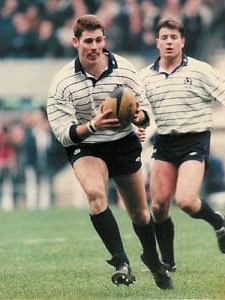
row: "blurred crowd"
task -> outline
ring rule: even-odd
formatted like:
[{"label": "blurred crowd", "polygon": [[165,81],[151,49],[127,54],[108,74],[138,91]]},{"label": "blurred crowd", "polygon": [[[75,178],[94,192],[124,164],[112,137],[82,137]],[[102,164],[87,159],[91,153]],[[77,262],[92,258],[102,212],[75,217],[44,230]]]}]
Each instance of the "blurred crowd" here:
[{"label": "blurred crowd", "polygon": [[[220,47],[225,48],[225,0],[0,0],[0,29],[1,33],[0,54],[0,58],[41,58],[45,57],[56,58],[74,57],[75,51],[71,46],[72,28],[75,17],[87,13],[93,13],[99,15],[105,20],[106,26],[107,46],[112,50],[116,52],[127,52],[142,55],[148,58],[152,58],[155,54],[155,38],[154,34],[157,21],[162,17],[166,15],[172,15],[182,19],[185,25],[187,42],[186,45],[186,54],[193,56],[203,56],[206,49],[214,49]],[[213,41],[213,45],[209,45],[209,41]]]},{"label": "blurred crowd", "polygon": [[8,209],[24,206],[28,208],[47,207],[55,205],[55,199],[54,178],[59,171],[66,166],[67,162],[64,150],[54,136],[50,128],[46,115],[45,109],[40,108],[27,111],[19,111],[11,117],[1,115],[0,134],[0,204],[3,208]]}]

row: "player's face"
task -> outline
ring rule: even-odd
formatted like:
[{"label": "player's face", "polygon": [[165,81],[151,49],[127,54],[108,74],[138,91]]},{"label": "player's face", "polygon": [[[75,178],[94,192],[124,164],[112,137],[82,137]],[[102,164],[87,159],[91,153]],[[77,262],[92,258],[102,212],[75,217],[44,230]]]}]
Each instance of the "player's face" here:
[{"label": "player's face", "polygon": [[73,44],[75,48],[77,48],[78,53],[80,60],[83,64],[98,64],[101,57],[102,52],[105,45],[105,37],[103,34],[102,30],[98,29],[99,30],[89,31],[83,31],[83,32],[80,38],[78,40],[75,36],[73,39]]},{"label": "player's face", "polygon": [[159,50],[161,58],[174,58],[181,55],[185,42],[185,39],[181,37],[181,35],[179,31],[175,29],[164,28],[160,28],[159,35],[156,41],[158,50]]}]

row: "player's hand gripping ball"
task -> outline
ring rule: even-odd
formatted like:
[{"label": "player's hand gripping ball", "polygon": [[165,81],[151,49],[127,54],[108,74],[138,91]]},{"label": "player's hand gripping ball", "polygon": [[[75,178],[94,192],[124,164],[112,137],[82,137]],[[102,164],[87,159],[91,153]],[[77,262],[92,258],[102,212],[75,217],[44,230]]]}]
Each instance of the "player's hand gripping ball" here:
[{"label": "player's hand gripping ball", "polygon": [[128,88],[120,86],[117,86],[111,94],[103,101],[102,106],[102,112],[104,112],[109,109],[113,110],[112,111],[112,112],[109,116],[109,118],[118,118],[121,124],[121,128],[119,129],[122,129],[128,126],[132,122],[134,114],[135,114],[137,106],[137,101],[132,91]]}]

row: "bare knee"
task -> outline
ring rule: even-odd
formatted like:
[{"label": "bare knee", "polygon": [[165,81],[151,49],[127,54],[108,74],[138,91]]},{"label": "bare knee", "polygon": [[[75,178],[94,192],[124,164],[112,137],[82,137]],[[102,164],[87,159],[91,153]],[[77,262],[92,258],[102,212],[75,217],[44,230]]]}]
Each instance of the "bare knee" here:
[{"label": "bare knee", "polygon": [[89,204],[89,211],[91,215],[99,214],[100,213],[104,211],[107,207],[108,206],[106,194],[102,191],[95,188],[92,188],[90,186],[86,192]]},{"label": "bare knee", "polygon": [[151,208],[152,208],[153,215],[156,222],[162,222],[168,218],[169,216],[170,203],[168,202],[152,202]]},{"label": "bare knee", "polygon": [[185,212],[189,214],[193,213],[195,211],[196,201],[195,201],[197,198],[193,196],[189,195],[177,195],[176,198],[176,202],[179,208]]},{"label": "bare knee", "polygon": [[148,209],[142,209],[144,210],[137,211],[131,215],[132,222],[137,225],[147,225],[149,223],[150,219],[150,214]]}]

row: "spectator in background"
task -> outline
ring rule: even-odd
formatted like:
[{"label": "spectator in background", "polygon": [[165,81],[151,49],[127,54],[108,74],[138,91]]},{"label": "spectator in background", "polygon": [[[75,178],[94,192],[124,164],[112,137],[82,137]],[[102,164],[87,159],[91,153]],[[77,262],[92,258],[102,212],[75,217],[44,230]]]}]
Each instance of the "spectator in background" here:
[{"label": "spectator in background", "polygon": [[71,28],[73,21],[72,19],[69,19],[64,22],[63,26],[62,26],[56,30],[56,37],[59,43],[60,48],[62,49],[61,54],[62,57],[72,57],[75,53],[76,55],[76,50],[72,47],[71,38],[72,40]]},{"label": "spectator in background", "polygon": [[56,31],[56,35],[60,45],[62,49],[62,56],[65,57],[73,57],[75,53],[76,55],[76,51],[72,46],[72,42],[71,44],[72,37],[71,28],[73,24],[74,20],[74,18],[87,13],[88,11],[87,7],[84,1],[85,0],[71,0],[65,8],[61,11],[62,19],[64,20],[62,24]]},{"label": "spectator in background", "polygon": [[19,120],[13,121],[9,129],[9,141],[14,150],[15,155],[12,181],[13,187],[13,195],[14,207],[18,206],[20,202],[24,201],[25,194],[24,193],[24,178],[23,157],[23,151],[24,131]]},{"label": "spectator in background", "polygon": [[29,29],[30,27],[31,32],[38,32],[40,26],[42,21],[43,12],[43,7],[39,5],[30,4],[24,11],[25,15],[29,24]]},{"label": "spectator in background", "polygon": [[44,6],[44,18],[52,22],[53,25],[55,29],[56,29],[62,26],[65,20],[65,18],[63,12],[68,2],[63,0],[47,0],[43,2]]},{"label": "spectator in background", "polygon": [[37,150],[35,138],[33,132],[34,123],[33,118],[33,113],[34,112],[30,111],[22,114],[21,120],[24,128],[24,164],[25,180],[25,184],[26,204],[27,208],[33,209],[38,207],[37,184],[37,163],[38,165],[37,156]]},{"label": "spectator in background", "polygon": [[165,17],[173,17],[179,19],[181,18],[182,14],[182,6],[180,2],[180,0],[165,0],[163,5],[161,7],[158,14],[154,20],[154,32],[156,32],[156,27],[159,20]]},{"label": "spectator in background", "polygon": [[88,13],[88,9],[84,0],[70,0],[67,5],[62,12],[64,19],[64,20],[73,19],[74,21],[74,17],[82,15]]},{"label": "spectator in background", "polygon": [[60,43],[54,31],[52,22],[48,20],[43,20],[40,25],[37,34],[35,42],[35,57],[57,57],[61,57],[63,52],[63,56],[67,56],[67,53],[65,49],[65,44],[60,44]]},{"label": "spectator in background", "polygon": [[201,13],[200,12],[200,8],[202,4],[203,0],[187,0],[183,8],[183,12],[182,17],[185,30],[185,35],[186,41],[184,49],[185,53],[190,56],[197,58],[199,58],[200,44],[202,40],[202,37],[204,29],[204,25]]},{"label": "spectator in background", "polygon": [[0,28],[1,32],[0,51],[0,57],[4,57],[9,55],[8,54],[11,50],[11,39],[13,35],[13,24],[12,26],[13,21],[13,17],[15,14],[18,8],[18,0],[6,0],[3,4],[3,5],[0,9]]},{"label": "spectator in background", "polygon": [[155,36],[154,25],[155,27],[154,21],[156,17],[159,13],[159,8],[154,5],[152,1],[148,0],[142,0],[140,4],[142,22],[143,26],[142,35],[141,50],[141,54],[149,60],[153,59],[157,53],[155,52],[157,51],[155,45]]},{"label": "spectator in background", "polygon": [[116,50],[119,51],[126,51],[130,53],[139,53],[140,49],[141,49],[142,39],[142,29],[143,29],[142,25],[141,12],[140,7],[137,0],[124,0],[124,2],[116,19],[116,21],[120,27],[120,33],[118,39],[120,40],[121,44],[120,48]]},{"label": "spectator in background", "polygon": [[2,202],[4,201],[8,201],[8,199],[5,200],[5,186],[6,182],[12,185],[12,172],[14,163],[15,155],[14,150],[12,146],[9,141],[8,135],[8,131],[5,125],[4,125],[0,127],[0,202],[1,206],[4,206],[8,205],[8,202],[6,205]]},{"label": "spectator in background", "polygon": [[215,16],[210,27],[210,30],[213,34],[218,36],[217,41],[218,41],[218,45],[214,45],[217,47],[218,46],[224,48],[225,46],[225,0],[222,0],[215,13]]},{"label": "spectator in background", "polygon": [[2,19],[7,22],[9,19],[10,21],[13,15],[17,10],[19,6],[18,0],[7,0],[5,1],[0,3],[1,14],[0,12],[1,19]]},{"label": "spectator in background", "polygon": [[[25,112],[23,115],[22,120],[25,132],[24,137],[24,166],[26,171],[27,189],[27,204],[30,208],[51,206],[55,206],[54,179],[58,172],[66,166],[67,162],[66,154],[64,149],[55,137],[50,129],[49,123],[47,119],[45,108],[40,108],[32,112]],[[29,185],[34,186],[31,189]]]},{"label": "spectator in background", "polygon": [[[96,13],[105,23],[106,25],[106,31],[105,33],[107,37],[106,46],[108,48],[112,49],[112,51],[117,51],[122,49],[125,42],[121,36],[122,31],[117,20],[117,16],[118,16],[120,11],[120,7],[119,3],[112,0],[103,0]],[[120,36],[120,38],[117,37]]]},{"label": "spectator in background", "polygon": [[14,207],[18,207],[21,201],[24,200],[24,177],[22,157],[23,147],[23,129],[19,122],[14,122],[8,123],[0,129],[0,200],[4,201],[3,200],[3,198],[7,198],[5,201],[12,202],[12,204],[6,203],[5,202],[4,207],[8,205]]},{"label": "spectator in background", "polygon": [[54,176],[58,170],[58,166],[62,158],[60,155],[56,158],[53,154],[55,150],[56,143],[51,131],[44,111],[40,109],[32,112],[27,112],[23,114],[22,120],[24,128],[24,164],[26,180],[26,193],[27,207],[30,208],[38,208],[36,207],[44,208],[55,204],[55,197],[53,185]]},{"label": "spectator in background", "polygon": [[94,14],[92,13],[96,13],[102,2],[106,1],[104,0],[84,0],[85,3],[88,9],[89,13]]},{"label": "spectator in background", "polygon": [[128,14],[128,24],[129,28],[128,35],[128,40],[127,40],[130,51],[134,53],[138,53],[140,49],[142,33],[142,28],[143,30],[142,23],[141,12],[138,0],[126,0],[127,4],[129,13]]},{"label": "spectator in background", "polygon": [[35,43],[35,35],[31,30],[29,23],[25,14],[26,13],[18,12],[13,16],[13,31],[10,42],[11,48],[8,56],[12,57],[21,58],[30,58],[34,56],[34,51],[35,51],[34,47]]}]

